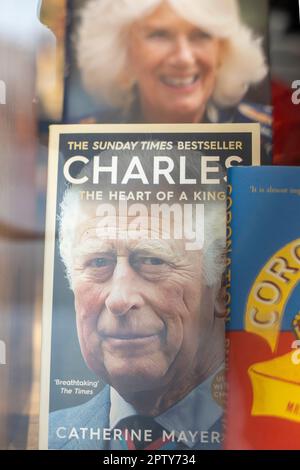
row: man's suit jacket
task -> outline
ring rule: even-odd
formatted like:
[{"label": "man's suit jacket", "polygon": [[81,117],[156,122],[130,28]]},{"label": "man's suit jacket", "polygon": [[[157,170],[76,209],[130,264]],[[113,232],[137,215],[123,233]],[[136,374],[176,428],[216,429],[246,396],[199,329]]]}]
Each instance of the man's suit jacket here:
[{"label": "man's suit jacket", "polygon": [[[57,429],[61,427],[67,430],[67,435],[73,427],[80,435],[80,428],[91,428],[95,431],[98,429],[109,428],[110,402],[110,393],[109,386],[105,386],[103,390],[92,399],[82,405],[50,413],[49,432],[49,449],[74,450],[109,450],[109,441],[101,439],[84,439],[81,435],[78,439],[74,437],[58,438],[56,433]],[[201,449],[206,450],[219,448],[215,444],[206,444],[196,443],[193,450]],[[220,419],[215,423],[213,427],[209,429],[209,432],[215,431],[221,433],[222,424]],[[180,442],[177,447],[180,449]]]}]

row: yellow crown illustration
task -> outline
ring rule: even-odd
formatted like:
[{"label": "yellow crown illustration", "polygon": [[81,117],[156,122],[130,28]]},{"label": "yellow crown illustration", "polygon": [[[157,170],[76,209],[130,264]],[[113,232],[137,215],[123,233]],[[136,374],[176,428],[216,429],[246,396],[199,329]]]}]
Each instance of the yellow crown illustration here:
[{"label": "yellow crown illustration", "polygon": [[[269,345],[273,354],[276,353],[286,304],[292,292],[300,280],[300,238],[281,248],[265,265],[255,280],[248,298],[245,320],[245,330],[263,338]],[[295,354],[299,357],[299,352],[292,351],[264,362],[253,364],[249,367],[248,372],[251,381],[253,393],[253,401],[251,414],[255,416],[267,416],[280,418],[300,423],[300,362],[294,360]],[[297,339],[300,339],[300,312],[298,312],[292,322],[293,329]]]},{"label": "yellow crown illustration", "polygon": [[251,380],[253,391],[253,401],[251,414],[255,416],[271,416],[286,419],[300,423],[300,365],[296,365],[293,361],[293,357],[294,351],[266,362],[254,364],[249,368],[248,372]]}]

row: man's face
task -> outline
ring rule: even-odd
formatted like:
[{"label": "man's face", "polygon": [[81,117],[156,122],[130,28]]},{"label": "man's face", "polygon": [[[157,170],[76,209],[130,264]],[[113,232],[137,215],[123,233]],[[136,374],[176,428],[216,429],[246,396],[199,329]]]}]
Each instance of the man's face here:
[{"label": "man's face", "polygon": [[[101,219],[96,216],[96,206],[92,203],[88,209],[85,202],[84,207],[87,217],[77,225],[75,240],[72,249],[73,266],[72,275],[78,331],[82,353],[88,366],[98,375],[118,390],[135,392],[149,390],[164,386],[198,366],[202,351],[206,351],[214,319],[214,296],[213,289],[203,285],[202,274],[202,252],[186,251],[184,240],[164,240],[161,233],[157,233],[157,239],[153,240],[146,233],[130,232],[128,239],[122,238],[120,227],[116,229],[117,237],[111,239],[97,227]],[[149,216],[147,223],[150,230],[152,220]]]}]

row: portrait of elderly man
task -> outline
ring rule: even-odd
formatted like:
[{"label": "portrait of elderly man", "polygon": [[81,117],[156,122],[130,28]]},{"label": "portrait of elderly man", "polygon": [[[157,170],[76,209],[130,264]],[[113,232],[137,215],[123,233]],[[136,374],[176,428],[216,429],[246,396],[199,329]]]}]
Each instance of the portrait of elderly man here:
[{"label": "portrait of elderly man", "polygon": [[[187,201],[180,201],[179,194],[186,186],[172,186],[174,196],[169,204],[159,204],[150,198],[139,203],[126,201],[125,213],[118,201],[105,198],[101,202],[82,196],[95,186],[87,182],[81,185],[73,185],[66,190],[61,205],[60,228],[60,252],[74,296],[77,329],[81,351],[87,366],[106,383],[100,393],[82,405],[50,413],[49,449],[132,449],[136,448],[157,449],[200,449],[221,448],[223,406],[213,392],[215,383],[224,371],[224,322],[225,311],[221,282],[224,266],[225,226],[225,200],[222,186],[198,185],[198,191],[211,191],[211,201],[204,204],[192,202],[192,208]],[[187,175],[199,175],[199,156],[187,165]],[[160,190],[171,189],[169,184],[161,184]],[[180,171],[179,158],[173,172]],[[120,165],[125,164],[126,158],[121,158]],[[133,216],[138,212],[138,220]]]},{"label": "portrait of elderly man", "polygon": [[89,0],[79,12],[80,19],[74,43],[81,80],[85,89],[93,99],[109,107],[94,116],[88,116],[81,122],[126,123],[186,123],[259,122],[261,126],[263,161],[268,162],[271,154],[271,110],[270,106],[243,100],[249,88],[257,86],[267,75],[268,71],[262,41],[240,18],[239,0],[115,0]]}]

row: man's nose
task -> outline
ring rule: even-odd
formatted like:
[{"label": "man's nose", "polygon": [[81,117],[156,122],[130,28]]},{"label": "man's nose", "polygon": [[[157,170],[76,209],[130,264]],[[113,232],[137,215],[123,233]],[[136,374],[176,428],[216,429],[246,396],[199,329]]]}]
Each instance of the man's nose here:
[{"label": "man's nose", "polygon": [[127,314],[131,310],[140,308],[144,303],[143,299],[138,288],[138,276],[131,266],[126,258],[119,258],[111,280],[111,288],[105,302],[106,307],[113,315],[120,316]]},{"label": "man's nose", "polygon": [[174,42],[174,46],[171,60],[173,65],[177,65],[186,66],[193,65],[195,62],[195,58],[194,49],[188,38],[185,36],[178,36]]}]

